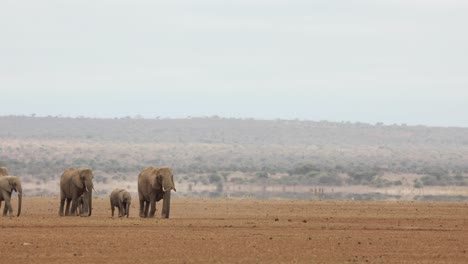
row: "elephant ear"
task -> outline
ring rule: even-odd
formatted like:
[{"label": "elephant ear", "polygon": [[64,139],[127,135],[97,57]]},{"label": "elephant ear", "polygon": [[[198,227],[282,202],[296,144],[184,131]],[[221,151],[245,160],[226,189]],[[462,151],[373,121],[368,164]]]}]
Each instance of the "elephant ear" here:
[{"label": "elephant ear", "polygon": [[160,169],[153,168],[151,171],[150,177],[149,182],[150,180],[150,184],[152,188],[153,189],[159,189],[159,185],[160,185],[158,181],[159,177],[159,171]]},{"label": "elephant ear", "polygon": [[74,185],[78,187],[80,189],[84,188],[83,180],[81,176],[81,173],[77,172],[78,173],[74,173],[72,177],[72,181]]},{"label": "elephant ear", "polygon": [[93,178],[93,174],[91,170],[92,169],[81,169],[79,174],[80,174],[81,179],[82,177],[83,182],[85,178],[89,177]]},{"label": "elephant ear", "polygon": [[12,192],[12,190],[13,190],[11,185],[10,184],[10,179],[8,178],[11,178],[7,176],[7,177],[0,179],[0,188],[8,192]]},{"label": "elephant ear", "polygon": [[131,199],[131,196],[129,192],[127,191],[125,191],[124,196],[124,200],[125,198],[127,202],[130,203]]},{"label": "elephant ear", "polygon": [[122,188],[119,192],[118,196],[120,201],[123,202],[125,197],[125,190],[123,189]]}]

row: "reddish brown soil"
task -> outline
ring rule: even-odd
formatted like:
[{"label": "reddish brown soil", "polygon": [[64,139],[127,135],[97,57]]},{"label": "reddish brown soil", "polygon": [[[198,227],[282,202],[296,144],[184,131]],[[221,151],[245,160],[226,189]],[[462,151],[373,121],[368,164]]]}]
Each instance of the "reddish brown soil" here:
[{"label": "reddish brown soil", "polygon": [[177,199],[172,202],[171,219],[145,219],[138,218],[137,197],[132,205],[131,217],[127,219],[110,218],[110,211],[107,198],[96,198],[92,217],[58,217],[59,198],[55,197],[32,198],[24,197],[24,211],[19,218],[0,217],[0,263],[156,263],[160,262],[191,263],[341,263],[345,262],[372,263],[468,263],[468,202],[366,202],[344,201],[266,201],[244,200],[199,200]]}]

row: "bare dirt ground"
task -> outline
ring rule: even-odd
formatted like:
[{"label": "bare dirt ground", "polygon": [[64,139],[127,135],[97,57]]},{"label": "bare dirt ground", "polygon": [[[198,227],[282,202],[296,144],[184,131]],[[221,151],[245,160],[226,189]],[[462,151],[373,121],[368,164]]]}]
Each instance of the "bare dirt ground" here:
[{"label": "bare dirt ground", "polygon": [[[204,200],[174,199],[171,210],[171,219],[162,219],[158,218],[142,219],[138,217],[137,196],[133,201],[129,219],[111,218],[108,197],[95,198],[93,215],[89,217],[58,217],[59,197],[24,197],[22,215],[18,218],[0,217],[0,263],[155,263],[159,262],[188,263],[344,263],[349,262],[368,263],[468,263],[468,202],[368,202],[344,201]],[[16,198],[14,204],[16,211]]]}]

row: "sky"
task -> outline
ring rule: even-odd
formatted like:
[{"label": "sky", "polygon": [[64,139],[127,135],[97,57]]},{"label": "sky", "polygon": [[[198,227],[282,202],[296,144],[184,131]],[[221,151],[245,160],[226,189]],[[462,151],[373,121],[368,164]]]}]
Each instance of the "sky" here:
[{"label": "sky", "polygon": [[46,0],[40,1],[5,0],[0,2],[0,115],[84,116],[101,118],[131,116],[180,118],[184,117],[217,116],[238,118],[324,120],[373,123],[468,127],[468,1],[462,0],[268,0],[165,0],[161,1],[139,0]]}]

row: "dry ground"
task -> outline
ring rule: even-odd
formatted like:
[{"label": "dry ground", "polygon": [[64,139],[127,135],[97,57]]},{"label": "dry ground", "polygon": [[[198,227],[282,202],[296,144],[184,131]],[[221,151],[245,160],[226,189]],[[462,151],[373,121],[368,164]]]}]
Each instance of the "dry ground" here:
[{"label": "dry ground", "polygon": [[107,198],[95,198],[93,215],[88,218],[58,216],[59,197],[24,197],[24,211],[19,218],[0,217],[0,263],[156,263],[161,261],[179,263],[341,263],[349,262],[372,263],[468,263],[468,202],[367,202],[345,201],[201,200],[173,199],[170,219],[142,219],[138,217],[137,200],[135,196],[130,219],[110,218],[110,211]]}]

